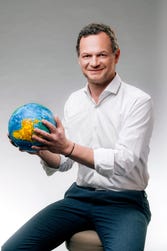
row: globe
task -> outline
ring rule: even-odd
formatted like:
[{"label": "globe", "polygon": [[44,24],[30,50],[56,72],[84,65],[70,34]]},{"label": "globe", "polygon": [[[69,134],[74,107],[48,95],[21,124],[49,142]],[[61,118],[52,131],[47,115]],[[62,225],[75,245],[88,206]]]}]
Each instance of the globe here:
[{"label": "globe", "polygon": [[49,129],[42,123],[42,119],[44,119],[50,122],[54,125],[56,126],[56,123],[54,119],[53,113],[46,107],[40,104],[34,103],[29,103],[21,106],[16,109],[12,114],[9,119],[8,126],[8,134],[10,139],[13,143],[15,146],[19,147],[20,150],[31,152],[35,152],[36,151],[30,147],[34,146],[34,145],[38,146],[42,145],[38,142],[32,140],[32,136],[34,132],[34,128],[38,128],[47,132],[49,132]]}]

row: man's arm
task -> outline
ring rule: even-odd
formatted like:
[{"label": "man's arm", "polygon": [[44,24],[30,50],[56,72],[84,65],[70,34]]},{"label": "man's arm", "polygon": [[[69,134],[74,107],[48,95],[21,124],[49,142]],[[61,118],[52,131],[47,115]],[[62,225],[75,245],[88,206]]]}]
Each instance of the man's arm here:
[{"label": "man's arm", "polygon": [[69,157],[73,160],[88,167],[96,169],[97,172],[104,176],[112,176],[115,172],[119,175],[125,175],[131,171],[139,160],[143,161],[141,154],[145,151],[147,156],[148,147],[151,135],[153,122],[152,119],[152,103],[150,99],[145,99],[147,100],[142,100],[135,104],[132,109],[127,116],[114,149],[108,148],[102,148],[94,149],[76,144],[73,150],[73,148],[73,142],[66,138],[63,126],[61,122],[58,118],[56,119],[57,127],[48,122],[44,120],[43,123],[47,126],[51,133],[44,132],[36,128],[34,133],[33,139],[38,141],[45,145],[41,147],[33,147],[39,150],[47,150],[53,153],[60,154],[68,156],[72,149],[72,153]]},{"label": "man's arm", "polygon": [[37,150],[38,154],[47,165],[53,168],[57,168],[60,164],[60,154],[66,156],[70,157],[73,160],[77,162],[87,166],[91,168],[94,168],[94,162],[93,149],[83,146],[76,144],[68,139],[66,137],[65,133],[64,128],[59,118],[56,118],[56,122],[57,126],[56,127],[52,124],[49,122],[45,120],[43,120],[43,124],[49,129],[50,133],[48,133],[45,131],[41,130],[37,128],[34,129],[34,134],[32,137],[33,140],[37,141],[43,145],[41,146],[33,146],[32,148]]},{"label": "man's arm", "polygon": [[89,167],[92,168],[94,168],[94,156],[93,149],[86,147],[76,144],[75,145],[75,146],[73,150],[71,155],[69,157],[73,160],[79,163]]},{"label": "man's arm", "polygon": [[58,168],[60,164],[60,156],[59,154],[55,154],[46,150],[39,150],[37,153],[37,154],[43,161],[47,166],[52,167],[50,168],[58,169]]}]

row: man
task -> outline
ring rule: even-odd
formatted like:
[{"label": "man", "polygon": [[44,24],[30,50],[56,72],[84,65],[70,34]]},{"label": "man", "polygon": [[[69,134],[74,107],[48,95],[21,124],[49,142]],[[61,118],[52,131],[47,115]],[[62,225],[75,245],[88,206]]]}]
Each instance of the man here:
[{"label": "man", "polygon": [[74,162],[78,163],[78,174],[76,182],[70,187],[61,201],[56,202],[44,209],[36,215],[27,223],[4,245],[2,250],[51,250],[59,245],[75,233],[87,229],[92,229],[96,230],[102,242],[105,251],[143,251],[144,247],[147,228],[151,215],[145,191],[148,181],[147,161],[149,150],[149,144],[153,126],[152,115],[152,104],[150,96],[138,89],[123,82],[116,72],[116,65],[119,59],[120,51],[114,32],[108,25],[94,23],[84,27],[79,34],[76,47],[80,66],[87,80],[87,85],[70,96],[65,105],[63,126],[59,118],[56,118],[57,128],[46,121],[42,122],[49,128],[50,134],[35,128],[35,133],[32,138],[42,143],[43,147],[34,147],[42,160],[42,164],[48,175],[52,174],[57,171],[66,171],[72,167]]}]

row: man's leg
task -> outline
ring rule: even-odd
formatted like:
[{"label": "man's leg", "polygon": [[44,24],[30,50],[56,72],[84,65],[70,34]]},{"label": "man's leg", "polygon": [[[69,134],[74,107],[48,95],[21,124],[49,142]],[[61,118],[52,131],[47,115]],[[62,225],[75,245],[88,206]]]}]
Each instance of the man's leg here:
[{"label": "man's leg", "polygon": [[[143,203],[140,195],[139,204],[132,200],[126,200],[126,198],[121,201],[120,199],[116,200],[115,196],[112,202],[112,195],[111,198],[111,203],[105,202],[105,191],[103,197],[101,204],[94,204],[92,212],[92,217],[94,221],[95,228],[99,235],[102,241],[103,245],[105,251],[143,251],[144,249],[146,233],[148,224],[150,219],[150,215],[149,208],[147,203],[147,199],[143,197]],[[141,207],[139,206],[141,203]],[[110,197],[107,191],[108,195]]]},{"label": "man's leg", "polygon": [[87,212],[86,206],[80,201],[68,198],[62,200],[54,203],[50,205],[42,210],[31,219],[12,236],[2,247],[2,251],[13,251],[20,250],[37,251],[46,250],[44,251],[51,250],[58,246],[71,236],[75,232],[83,230],[88,227]]}]

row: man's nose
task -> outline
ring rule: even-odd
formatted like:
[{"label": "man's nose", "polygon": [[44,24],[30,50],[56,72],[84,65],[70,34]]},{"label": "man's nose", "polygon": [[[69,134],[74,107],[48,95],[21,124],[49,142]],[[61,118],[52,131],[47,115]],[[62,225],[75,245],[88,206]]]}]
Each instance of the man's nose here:
[{"label": "man's nose", "polygon": [[99,64],[99,60],[97,56],[93,56],[91,59],[91,62],[90,63],[92,67],[97,67]]}]

